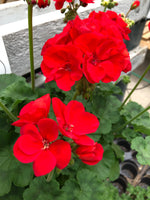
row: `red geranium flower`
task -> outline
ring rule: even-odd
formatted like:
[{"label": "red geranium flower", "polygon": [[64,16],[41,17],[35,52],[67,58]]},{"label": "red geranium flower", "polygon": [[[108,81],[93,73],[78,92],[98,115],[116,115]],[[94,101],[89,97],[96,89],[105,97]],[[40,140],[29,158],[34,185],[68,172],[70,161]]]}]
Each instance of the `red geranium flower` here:
[{"label": "red geranium flower", "polygon": [[37,0],[37,5],[38,3],[39,8],[44,8],[50,5],[50,0]]},{"label": "red geranium flower", "polygon": [[45,95],[39,98],[34,101],[32,101],[24,106],[21,110],[19,114],[18,118],[21,118],[18,120],[11,124],[15,126],[21,127],[26,124],[29,123],[37,123],[40,119],[45,118],[47,118],[50,108],[50,101],[51,103],[50,95],[48,94]]},{"label": "red geranium flower", "polygon": [[108,35],[104,35],[96,33],[85,33],[87,34],[83,34],[76,39],[75,44],[82,50],[85,55],[84,54],[83,68],[83,72],[87,79],[90,83],[97,83],[101,81],[106,83],[112,81],[116,81],[119,77],[122,71],[126,72],[130,70],[131,70],[131,66],[129,54],[127,50],[125,45],[122,40],[115,38],[112,37]]},{"label": "red geranium flower", "polygon": [[33,162],[33,167],[34,173],[36,176],[40,176],[45,175],[50,172],[56,167],[60,168],[61,169],[65,168],[68,164],[71,158],[71,148],[69,143],[65,141],[61,140],[56,140],[58,136],[58,128],[57,124],[54,120],[46,118],[45,119],[41,119],[38,123],[38,129],[35,125],[31,124],[28,124],[22,127],[21,132],[22,130],[21,135],[17,140],[14,146],[13,151],[15,156],[20,162],[24,163],[28,163]]},{"label": "red geranium flower", "polygon": [[84,163],[89,165],[93,165],[97,164],[101,159],[102,161],[104,151],[102,145],[96,142],[97,143],[92,144],[94,145],[88,146],[82,146],[84,145],[79,146],[76,150],[76,153],[82,161]]},{"label": "red geranium flower", "polygon": [[141,1],[137,0],[133,2],[130,8],[130,10],[132,10],[138,7],[139,7],[140,3],[140,2]]},{"label": "red geranium flower", "polygon": [[[59,10],[63,7],[65,0],[54,0],[55,2],[55,6],[56,10]],[[66,1],[71,3],[72,1],[73,0],[68,0]]]},{"label": "red geranium flower", "polygon": [[107,11],[106,14],[114,23],[115,26],[117,27],[121,34],[123,38],[123,39],[127,40],[131,40],[130,39],[128,35],[132,32],[131,31],[128,27],[128,25],[121,17],[121,15],[118,15],[116,12],[112,11]]},{"label": "red geranium flower", "polygon": [[48,82],[54,80],[56,81],[58,87],[63,90],[66,91],[72,90],[71,89],[71,88],[75,83],[75,81],[77,81],[81,79],[82,75],[83,74],[81,69],[82,57],[82,53],[79,49],[72,45],[54,45],[56,46],[52,46],[46,49],[44,52],[43,60],[41,64],[41,69],[43,73],[46,77],[46,81],[44,82]]},{"label": "red geranium flower", "polygon": [[108,35],[108,34],[113,37],[117,37],[117,38],[129,40],[129,36],[128,35],[131,31],[127,26],[127,25],[121,17],[121,16],[116,13],[117,12],[111,11],[103,12],[99,11],[98,13],[94,11],[92,12],[91,12],[88,18],[87,22],[87,26],[91,28],[92,30],[105,35],[105,34]]},{"label": "red geranium flower", "polygon": [[93,145],[94,143],[94,141],[89,137],[85,134],[89,134],[94,132],[98,129],[99,125],[99,121],[96,116],[90,113],[85,111],[83,104],[77,101],[73,100],[71,101],[66,105],[59,99],[55,97],[52,100],[53,109],[56,116],[57,121],[59,126],[60,131],[63,135],[72,139],[78,144],[89,145]]}]

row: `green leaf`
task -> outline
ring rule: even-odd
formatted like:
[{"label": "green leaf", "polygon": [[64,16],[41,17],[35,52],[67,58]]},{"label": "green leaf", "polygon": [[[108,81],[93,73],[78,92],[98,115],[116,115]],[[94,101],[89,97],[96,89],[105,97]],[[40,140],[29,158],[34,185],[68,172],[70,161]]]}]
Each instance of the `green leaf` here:
[{"label": "green leaf", "polygon": [[0,75],[0,92],[2,92],[4,90],[10,85],[17,81],[25,79],[22,77],[18,76],[14,74],[6,74],[4,75]]},{"label": "green leaf", "polygon": [[61,191],[63,192],[62,197],[61,196],[62,200],[66,199],[64,200],[78,200],[78,198],[80,191],[80,187],[76,180],[74,179],[70,179],[67,181],[66,182]]},{"label": "green leaf", "polygon": [[25,79],[21,79],[21,80],[16,81],[10,85],[4,90],[0,93],[0,97],[11,97],[13,99],[17,101],[22,100],[22,101],[25,100],[35,100],[33,99],[37,98],[37,94],[33,93],[31,86],[27,83]]},{"label": "green leaf", "polygon": [[11,170],[16,169],[19,165],[20,164],[18,160],[14,157],[12,148],[8,147],[4,148],[0,151],[0,170],[8,171]]},{"label": "green leaf", "polygon": [[12,175],[12,180],[14,184],[15,185],[21,187],[23,187],[29,185],[33,177],[33,173],[32,164],[31,165],[27,164],[24,164],[20,163],[19,167],[18,167],[14,170],[12,172],[11,177]]},{"label": "green leaf", "polygon": [[20,188],[13,186],[12,185],[11,191],[7,194],[1,198],[0,196],[0,200],[23,200],[23,194],[24,188]]},{"label": "green leaf", "polygon": [[137,151],[138,152],[136,156],[137,159],[140,164],[145,165],[150,165],[150,153],[149,155],[150,149],[150,136],[148,136],[144,139],[143,137],[136,137],[136,138],[132,140],[131,147],[133,149]]},{"label": "green leaf", "polygon": [[43,177],[36,177],[31,183],[29,188],[25,190],[25,193],[24,191],[23,196],[24,200],[33,200],[31,199],[41,200],[56,199],[59,194],[60,190],[59,188],[59,184],[54,180],[49,181],[51,182],[46,182],[46,181],[45,177],[41,176]]},{"label": "green leaf", "polygon": [[10,192],[11,188],[11,182],[12,184],[10,174],[8,172],[0,170],[0,196],[2,196]]},{"label": "green leaf", "polygon": [[111,120],[107,118],[104,117],[100,119],[100,125],[98,130],[100,133],[101,134],[107,134],[111,131],[112,125]]},{"label": "green leaf", "polygon": [[111,146],[115,153],[116,157],[122,161],[123,161],[124,157],[124,153],[122,149],[120,148],[121,147],[116,144],[114,143],[113,142]]},{"label": "green leaf", "polygon": [[116,97],[112,95],[108,96],[99,95],[98,93],[95,93],[93,96],[92,104],[93,110],[96,115],[100,120],[100,124],[99,131],[101,134],[107,134],[111,131],[112,127],[113,124],[117,123],[120,119],[119,106],[120,108],[121,103]]},{"label": "green leaf", "polygon": [[114,163],[113,162],[111,169],[110,167],[110,172],[109,177],[110,181],[114,181],[115,180],[119,177],[120,173],[120,168],[118,160],[115,160]]},{"label": "green leaf", "polygon": [[130,142],[135,138],[141,135],[133,129],[129,128],[127,128],[122,131],[122,136],[129,142]]},{"label": "green leaf", "polygon": [[[138,133],[138,131],[143,133],[144,134],[150,135],[150,114],[147,112],[144,113],[136,119],[131,122],[131,123],[134,127],[135,131],[137,131]],[[121,116],[122,114],[125,118],[127,122],[128,121],[130,120],[138,114],[144,110],[144,108],[140,105],[135,102],[130,102],[126,104],[121,112]]]}]

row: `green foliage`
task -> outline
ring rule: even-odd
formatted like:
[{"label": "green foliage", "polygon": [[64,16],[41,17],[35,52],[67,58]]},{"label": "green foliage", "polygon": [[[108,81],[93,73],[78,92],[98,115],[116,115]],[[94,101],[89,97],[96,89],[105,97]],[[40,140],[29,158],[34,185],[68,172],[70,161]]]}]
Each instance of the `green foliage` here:
[{"label": "green foliage", "polygon": [[0,186],[1,186],[3,187],[0,187],[4,189],[0,190],[0,196],[2,196],[10,192],[12,183],[17,186],[22,187],[28,186],[33,177],[33,170],[31,165],[27,164],[23,164],[18,161],[13,155],[13,153],[12,148],[8,147],[4,147],[6,148],[1,149],[0,154]]},{"label": "green foliage", "polygon": [[148,136],[144,139],[143,137],[137,137],[133,139],[131,144],[131,148],[137,151],[138,152],[136,156],[139,163],[143,165],[150,165],[150,153],[149,155],[150,149],[150,136]]},{"label": "green foliage", "polygon": [[24,200],[30,200],[34,199],[39,200],[51,200],[55,199],[57,200],[57,198],[61,193],[59,189],[59,183],[54,180],[49,181],[51,182],[46,182],[46,180],[44,176],[40,177],[38,177],[34,178],[30,185],[31,186],[27,189],[25,191],[23,195]]},{"label": "green foliage", "polygon": [[129,142],[133,141],[131,140],[139,136],[141,136],[141,134],[137,132],[133,129],[129,128],[127,128],[122,131],[122,136]]},{"label": "green foliage", "polygon": [[149,200],[150,198],[150,187],[149,187],[146,189],[139,186],[134,187],[134,186],[128,184],[127,190],[126,193],[122,194],[121,199],[126,200]]},{"label": "green foliage", "polygon": [[104,96],[101,93],[101,89],[99,92],[99,88],[96,88],[95,92],[93,93],[92,102],[92,109],[93,111],[97,116],[100,120],[100,126],[97,132],[98,132],[102,134],[106,134],[110,133],[110,132],[112,128],[112,124],[113,124],[117,123],[120,119],[119,106],[120,108],[121,103],[116,97],[112,95]]},{"label": "green foliage", "polygon": [[[144,113],[136,119],[131,122],[131,125],[133,125],[135,131],[140,132],[144,134],[150,135],[150,116],[148,112],[146,112]],[[135,102],[130,102],[128,103],[124,106],[124,107],[121,112],[121,116],[122,114],[127,122],[128,121],[130,120],[142,111],[145,109],[142,106]]]},{"label": "green foliage", "polygon": [[0,197],[0,200],[23,200],[23,194],[24,188],[16,187],[13,185],[10,192],[2,197]]}]

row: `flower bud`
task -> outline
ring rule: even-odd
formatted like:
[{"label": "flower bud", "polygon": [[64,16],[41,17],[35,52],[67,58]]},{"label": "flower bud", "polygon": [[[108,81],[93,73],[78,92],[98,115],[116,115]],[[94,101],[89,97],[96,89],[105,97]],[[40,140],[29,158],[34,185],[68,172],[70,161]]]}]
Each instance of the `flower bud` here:
[{"label": "flower bud", "polygon": [[40,8],[44,8],[50,5],[50,0],[37,0],[37,4],[39,7]]},{"label": "flower bud", "polygon": [[135,0],[132,4],[130,8],[130,10],[132,10],[138,7],[139,7],[140,3],[140,1],[139,0]]}]

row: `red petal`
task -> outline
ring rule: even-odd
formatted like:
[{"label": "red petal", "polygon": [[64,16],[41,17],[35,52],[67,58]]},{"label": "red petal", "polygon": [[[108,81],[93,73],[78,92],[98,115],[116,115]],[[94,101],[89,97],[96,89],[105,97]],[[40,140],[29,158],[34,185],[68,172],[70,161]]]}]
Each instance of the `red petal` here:
[{"label": "red petal", "polygon": [[83,104],[79,102],[75,101],[72,101],[67,105],[68,113],[65,115],[66,117],[67,124],[73,125],[73,130],[71,131],[77,135],[81,135],[88,134],[94,132],[98,129],[99,125],[99,121],[96,116],[88,112],[85,112],[84,109]]},{"label": "red petal", "polygon": [[[67,71],[65,73],[63,70],[63,73],[61,73],[61,77],[58,78],[56,77],[56,83],[59,88],[65,91],[67,91],[71,90],[71,88],[75,83],[75,81],[71,79],[71,73]],[[56,75],[58,75],[56,76],[60,75],[60,74],[58,71]]]},{"label": "red petal", "polygon": [[53,170],[55,168],[56,164],[56,160],[53,154],[48,150],[45,150],[41,152],[41,153],[36,159],[33,164],[33,168],[35,176],[42,176],[47,174]]},{"label": "red petal", "polygon": [[38,155],[37,153],[30,155],[28,155],[21,151],[21,150],[18,144],[18,139],[14,145],[13,150],[14,155],[20,162],[25,163],[29,163],[34,161]]},{"label": "red petal", "polygon": [[45,118],[47,117],[49,112],[50,106],[50,102],[51,100],[49,94],[47,94],[39,98],[34,101],[32,101],[24,106],[21,110],[19,116],[20,119],[25,120],[29,122],[32,122],[37,123],[40,119]]},{"label": "red petal", "polygon": [[54,112],[56,116],[57,121],[59,125],[59,126],[63,126],[66,122],[65,123],[64,111],[66,106],[59,98],[55,97],[53,98],[52,99],[52,103]]},{"label": "red petal", "polygon": [[70,101],[66,107],[65,112],[65,117],[67,124],[71,124],[75,121],[76,121],[78,117],[81,113],[85,112],[85,111],[84,107],[82,103],[75,100],[71,100],[73,101]]},{"label": "red petal", "polygon": [[95,141],[94,143],[94,140],[93,140],[89,137],[86,135],[81,135],[83,136],[79,136],[77,139],[73,139],[75,143],[77,143],[79,145],[94,145]]},{"label": "red petal", "polygon": [[55,142],[51,144],[49,149],[54,156],[55,156],[56,160],[56,167],[60,168],[58,169],[62,169],[64,168],[69,164],[71,157],[71,148],[69,143],[65,141],[61,140],[59,140],[55,141]]},{"label": "red petal", "polygon": [[23,126],[22,126],[20,130],[20,134],[22,135],[26,134],[31,135],[34,137],[35,137],[40,140],[41,139],[42,139],[40,134],[39,133],[39,132],[36,126],[32,124],[27,124]]},{"label": "red petal", "polygon": [[43,139],[46,139],[50,142],[55,141],[53,140],[57,139],[58,135],[58,126],[57,124],[54,120],[47,118],[43,119],[41,119],[38,123],[39,131],[40,129],[40,134],[42,135]]},{"label": "red petal", "polygon": [[37,139],[36,136],[34,138],[32,135],[28,135],[24,134],[25,135],[20,136],[17,141],[18,141],[18,146],[22,152],[23,152],[28,155],[30,155],[35,154],[40,152],[43,147],[42,140]]}]

